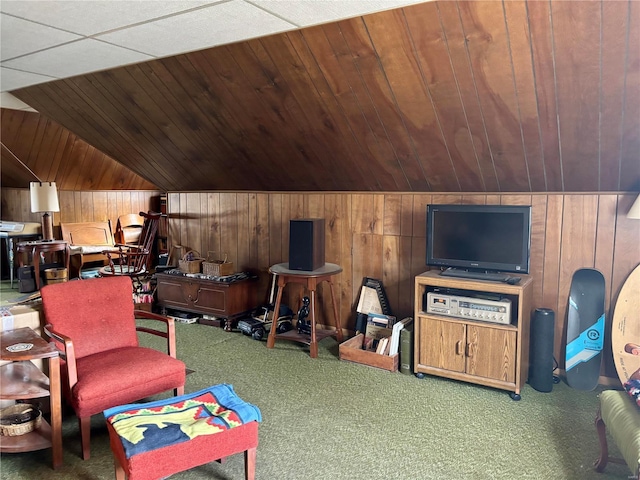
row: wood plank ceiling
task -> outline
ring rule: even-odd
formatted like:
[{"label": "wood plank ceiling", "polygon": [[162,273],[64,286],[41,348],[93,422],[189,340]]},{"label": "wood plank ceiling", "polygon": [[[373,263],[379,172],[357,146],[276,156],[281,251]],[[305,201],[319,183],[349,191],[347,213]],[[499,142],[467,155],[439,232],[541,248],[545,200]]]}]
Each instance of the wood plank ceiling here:
[{"label": "wood plank ceiling", "polygon": [[[163,191],[208,190],[466,192],[527,192],[640,191],[640,2],[611,0],[570,2],[552,1],[441,1],[422,4],[21,89],[11,93]],[[45,180],[57,180],[65,168],[61,161]],[[94,168],[91,160],[75,164],[82,171]]]},{"label": "wood plank ceiling", "polygon": [[16,110],[2,109],[0,124],[2,141],[1,172],[0,178],[2,187],[27,188],[30,181],[56,181],[59,190],[157,190],[156,186],[147,181],[57,123],[37,113]]}]

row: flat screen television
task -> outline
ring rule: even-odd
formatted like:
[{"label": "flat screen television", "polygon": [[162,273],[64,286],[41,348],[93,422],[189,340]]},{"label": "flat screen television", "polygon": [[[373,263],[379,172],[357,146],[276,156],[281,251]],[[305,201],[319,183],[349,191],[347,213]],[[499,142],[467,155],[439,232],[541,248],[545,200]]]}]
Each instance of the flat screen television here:
[{"label": "flat screen television", "polygon": [[447,267],[475,272],[505,272],[525,274],[529,272],[531,206],[483,205],[444,205],[432,204],[427,206],[427,241],[426,264],[430,266]]}]

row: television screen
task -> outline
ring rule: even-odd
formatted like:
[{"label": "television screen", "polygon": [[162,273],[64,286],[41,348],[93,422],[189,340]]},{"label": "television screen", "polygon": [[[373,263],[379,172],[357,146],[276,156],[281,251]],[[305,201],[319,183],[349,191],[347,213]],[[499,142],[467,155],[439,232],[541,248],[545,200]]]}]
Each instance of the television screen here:
[{"label": "television screen", "polygon": [[426,264],[432,266],[449,267],[481,271],[492,271],[522,273],[529,273],[530,226],[531,206],[481,205],[427,205],[427,247]]}]

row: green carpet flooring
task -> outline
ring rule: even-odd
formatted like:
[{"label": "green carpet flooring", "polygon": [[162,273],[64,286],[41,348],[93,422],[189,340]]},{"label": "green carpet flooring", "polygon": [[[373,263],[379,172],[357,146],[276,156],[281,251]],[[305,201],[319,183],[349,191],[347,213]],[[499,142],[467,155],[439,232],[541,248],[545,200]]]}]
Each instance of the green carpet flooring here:
[{"label": "green carpet flooring", "polygon": [[[338,343],[331,337],[320,342],[319,359],[310,359],[306,346],[279,340],[274,349],[267,349],[265,341],[260,342],[236,332],[225,332],[220,328],[196,324],[176,324],[179,357],[195,372],[187,376],[186,392],[190,392],[218,383],[231,383],[240,397],[260,407],[263,415],[257,461],[257,478],[263,480],[364,479],[559,479],[628,479],[630,474],[626,466],[610,464],[602,475],[594,472],[592,465],[599,452],[594,422],[599,393],[574,391],[563,383],[555,385],[551,393],[539,393],[526,384],[519,402],[511,400],[507,392],[434,377],[422,379],[338,360]],[[7,480],[62,479],[114,479],[113,462],[102,415],[94,416],[92,421],[91,460],[81,461],[78,423],[70,410],[65,412],[63,424],[64,465],[54,472],[50,467],[51,451],[1,455],[0,477]],[[243,479],[243,455],[235,455],[222,464],[216,462],[175,475],[171,479]],[[144,345],[160,347],[160,343],[144,339]],[[618,449],[610,442],[610,452],[617,455]]]}]

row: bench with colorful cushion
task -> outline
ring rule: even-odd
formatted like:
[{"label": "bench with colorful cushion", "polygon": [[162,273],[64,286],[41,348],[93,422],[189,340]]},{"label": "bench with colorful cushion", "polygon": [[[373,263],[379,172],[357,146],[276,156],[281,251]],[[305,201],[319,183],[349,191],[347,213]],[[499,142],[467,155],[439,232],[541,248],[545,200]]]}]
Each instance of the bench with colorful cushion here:
[{"label": "bench with colorful cushion", "polygon": [[220,459],[236,453],[244,452],[247,479],[255,476],[255,463],[258,438],[258,423],[262,420],[260,410],[256,406],[246,402],[237,396],[231,385],[220,384],[192,393],[148,403],[131,404],[111,408],[104,411],[110,437],[111,447],[115,457],[117,478],[124,478],[125,472],[130,480],[143,480],[163,477]]}]

